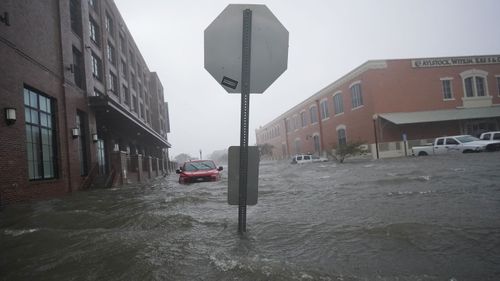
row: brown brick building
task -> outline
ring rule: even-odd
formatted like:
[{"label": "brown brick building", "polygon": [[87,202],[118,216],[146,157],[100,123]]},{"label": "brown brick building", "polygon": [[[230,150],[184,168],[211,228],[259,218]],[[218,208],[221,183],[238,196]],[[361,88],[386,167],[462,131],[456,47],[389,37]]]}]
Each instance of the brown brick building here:
[{"label": "brown brick building", "polygon": [[256,130],[257,145],[270,144],[273,148],[273,158],[279,159],[300,153],[309,153],[324,154],[333,150],[341,143],[360,141],[365,142],[375,158],[377,141],[380,157],[405,156],[405,150],[439,136],[458,134],[470,134],[476,136],[485,131],[500,130],[500,55],[482,56],[411,59],[368,61],[270,122]]},{"label": "brown brick building", "polygon": [[[135,181],[159,175],[166,170],[169,144],[167,138],[169,120],[165,106],[163,88],[156,73],[150,72],[120,14],[112,0],[50,0],[42,1],[20,0],[2,0],[0,6],[0,108],[2,112],[0,122],[0,203],[5,204],[20,201],[57,196],[96,185],[109,185]],[[16,118],[14,122],[7,120],[6,109],[15,109]]]}]

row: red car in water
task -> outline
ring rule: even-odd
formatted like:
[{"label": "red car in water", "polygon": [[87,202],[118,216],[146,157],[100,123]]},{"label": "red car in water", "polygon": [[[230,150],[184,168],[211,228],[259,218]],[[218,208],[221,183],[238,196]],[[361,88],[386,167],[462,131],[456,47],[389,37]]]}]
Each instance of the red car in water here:
[{"label": "red car in water", "polygon": [[217,168],[217,167],[212,160],[192,160],[194,161],[185,162],[180,168],[176,170],[176,173],[179,174],[179,183],[183,184],[186,183],[191,183],[212,181],[216,181],[220,180],[220,173],[223,169],[222,165]]}]

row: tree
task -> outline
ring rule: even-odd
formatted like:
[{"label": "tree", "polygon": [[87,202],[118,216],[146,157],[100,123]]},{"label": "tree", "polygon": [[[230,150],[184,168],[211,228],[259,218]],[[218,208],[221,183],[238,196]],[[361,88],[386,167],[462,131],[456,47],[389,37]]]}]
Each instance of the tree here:
[{"label": "tree", "polygon": [[362,154],[366,152],[366,150],[361,146],[365,143],[361,141],[354,141],[356,142],[352,142],[344,144],[338,145],[336,148],[335,155],[337,159],[340,163],[343,163],[346,158]]},{"label": "tree", "polygon": [[257,146],[259,147],[259,150],[260,156],[266,156],[264,155],[272,156],[273,152],[273,150],[274,146],[270,144],[266,143],[262,145]]},{"label": "tree", "polygon": [[178,163],[181,164],[184,162],[189,161],[193,159],[194,159],[194,158],[190,156],[191,155],[184,153],[182,153],[178,155],[173,159]]}]

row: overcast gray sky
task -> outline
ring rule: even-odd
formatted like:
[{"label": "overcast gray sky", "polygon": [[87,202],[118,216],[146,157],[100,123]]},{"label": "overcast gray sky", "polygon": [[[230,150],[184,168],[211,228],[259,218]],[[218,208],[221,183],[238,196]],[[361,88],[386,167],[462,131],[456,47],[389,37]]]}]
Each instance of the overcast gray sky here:
[{"label": "overcast gray sky", "polygon": [[240,95],[228,94],[204,68],[204,30],[224,9],[228,4],[265,4],[289,31],[288,69],[261,95],[253,94],[250,98],[250,144],[255,144],[255,129],[264,125],[350,71],[368,60],[383,59],[500,54],[500,0],[412,0],[343,1],[323,0],[281,0],[230,2],[222,0],[143,0],[114,0],[151,71],[157,71],[165,90],[165,98],[169,103],[171,132],[168,139],[172,145],[171,158],[183,152],[198,158],[200,148],[205,156],[215,150],[221,150],[233,145],[239,145],[240,127]]}]

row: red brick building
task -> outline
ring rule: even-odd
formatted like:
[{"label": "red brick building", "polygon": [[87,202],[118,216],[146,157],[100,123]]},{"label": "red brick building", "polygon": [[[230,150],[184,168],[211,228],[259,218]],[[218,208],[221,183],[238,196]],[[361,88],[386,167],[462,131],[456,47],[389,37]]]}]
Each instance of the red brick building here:
[{"label": "red brick building", "polygon": [[404,156],[406,149],[439,136],[458,134],[470,134],[476,136],[485,131],[500,130],[500,55],[483,56],[431,58],[368,61],[281,115],[272,121],[256,130],[257,145],[270,144],[273,148],[273,158],[280,159],[299,153],[309,153],[324,154],[331,152],[341,143],[360,141],[365,142],[375,158],[377,142],[380,157]]},{"label": "red brick building", "polygon": [[[2,112],[0,119],[0,204],[7,204],[19,201],[58,196],[95,185],[110,185],[134,181],[156,176],[164,172],[170,144],[167,139],[168,125],[162,85],[155,72],[150,72],[120,14],[112,0],[52,0],[42,1],[20,0],[5,0],[0,5],[0,106]],[[16,120],[8,120],[6,112],[15,109]]]}]

